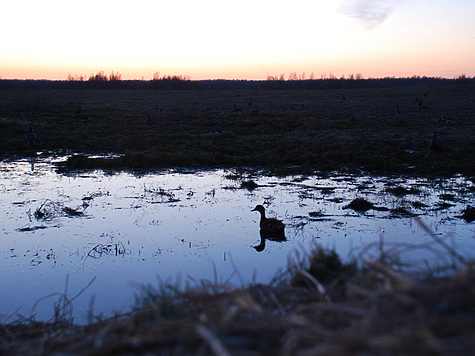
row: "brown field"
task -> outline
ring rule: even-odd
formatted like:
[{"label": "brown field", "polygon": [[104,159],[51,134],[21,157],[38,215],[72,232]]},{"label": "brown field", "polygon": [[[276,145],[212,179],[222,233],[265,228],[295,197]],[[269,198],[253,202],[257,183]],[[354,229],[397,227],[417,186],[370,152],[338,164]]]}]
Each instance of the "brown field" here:
[{"label": "brown field", "polygon": [[[276,90],[90,90],[4,89],[0,91],[0,154],[6,157],[17,155],[24,156],[40,152],[44,155],[74,153],[94,154],[101,153],[121,153],[122,157],[112,160],[70,159],[66,168],[158,168],[175,166],[188,167],[264,167],[277,171],[289,169],[305,172],[343,170],[364,170],[372,172],[422,174],[475,174],[475,86],[468,84],[454,84],[445,86],[403,87],[378,89]],[[430,137],[434,131],[443,146],[442,152],[434,153],[429,150]],[[27,146],[25,138],[30,124],[39,137],[35,147]],[[218,125],[224,130],[216,136],[213,127]],[[423,106],[419,106],[415,99],[421,98]],[[234,105],[243,111],[234,112]]]}]

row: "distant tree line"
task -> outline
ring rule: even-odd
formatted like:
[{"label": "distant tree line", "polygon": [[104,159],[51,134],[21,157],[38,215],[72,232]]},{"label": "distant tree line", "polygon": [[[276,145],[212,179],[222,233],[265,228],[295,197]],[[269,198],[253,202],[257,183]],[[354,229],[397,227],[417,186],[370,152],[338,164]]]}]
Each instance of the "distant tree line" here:
[{"label": "distant tree line", "polygon": [[[95,74],[91,74],[87,80],[90,81],[121,81],[122,79],[122,75],[118,72],[116,73],[115,74],[113,70],[109,76],[108,76],[103,72],[105,71],[99,71],[99,72]],[[81,82],[86,80],[86,77],[83,75],[74,75],[68,74],[68,76],[67,80],[70,81],[81,81]]]},{"label": "distant tree line", "polygon": [[299,75],[295,72],[291,72],[285,81],[285,74],[273,76],[267,75],[266,80],[226,80],[222,79],[212,80],[202,80],[192,81],[189,75],[170,75],[160,76],[160,72],[154,72],[152,80],[122,80],[122,75],[118,72],[107,75],[102,70],[97,73],[89,76],[69,74],[67,80],[61,81],[39,80],[10,80],[0,79],[0,89],[15,88],[39,88],[62,89],[117,89],[140,90],[165,90],[169,89],[178,90],[213,89],[276,89],[280,90],[293,89],[305,90],[322,89],[348,89],[367,88],[404,87],[428,85],[475,84],[475,77],[472,78],[463,74],[456,78],[450,79],[438,77],[415,76],[403,78],[390,77],[380,78],[365,78],[359,73],[337,78],[333,73],[323,74],[317,79],[313,71],[308,77],[303,73]]},{"label": "distant tree line", "polygon": [[[305,72],[301,74],[297,74],[297,72],[290,72],[287,81],[303,80],[307,80]],[[278,76],[277,75],[273,76],[267,75],[266,80],[271,81],[277,80],[284,81],[285,79],[285,73],[283,73]],[[359,80],[363,79],[362,73],[355,74],[349,74],[347,79],[352,80]],[[322,73],[320,79],[338,79],[332,72],[331,71],[327,77],[327,73]],[[308,80],[317,80],[316,75],[312,71],[308,78]],[[344,73],[339,79],[344,79]]]}]

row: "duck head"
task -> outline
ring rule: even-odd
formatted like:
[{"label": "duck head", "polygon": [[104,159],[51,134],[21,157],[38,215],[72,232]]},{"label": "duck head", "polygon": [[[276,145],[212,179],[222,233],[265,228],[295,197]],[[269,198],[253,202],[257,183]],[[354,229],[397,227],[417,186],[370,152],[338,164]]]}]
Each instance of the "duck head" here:
[{"label": "duck head", "polygon": [[258,205],[253,209],[250,211],[257,211],[261,213],[262,214],[266,213],[265,212],[265,208],[261,205]]}]

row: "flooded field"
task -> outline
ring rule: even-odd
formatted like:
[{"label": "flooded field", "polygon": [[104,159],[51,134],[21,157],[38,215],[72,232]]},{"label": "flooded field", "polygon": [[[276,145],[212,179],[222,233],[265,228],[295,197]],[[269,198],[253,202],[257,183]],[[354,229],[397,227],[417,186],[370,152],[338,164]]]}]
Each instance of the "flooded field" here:
[{"label": "flooded field", "polygon": [[[410,178],[402,176],[386,177],[365,175],[289,176],[282,178],[264,176],[258,173],[241,174],[233,170],[189,171],[164,170],[145,174],[93,172],[63,175],[57,174],[50,158],[1,162],[0,179],[0,204],[2,239],[0,246],[0,275],[2,286],[0,297],[0,311],[2,319],[34,316],[38,320],[47,320],[53,316],[54,304],[65,294],[72,302],[75,323],[85,323],[89,314],[109,316],[130,310],[141,285],[149,283],[158,287],[161,281],[169,281],[180,287],[205,283],[228,283],[236,286],[271,281],[292,261],[299,259],[317,243],[324,247],[335,249],[343,259],[363,253],[367,256],[377,255],[381,246],[398,257],[398,264],[411,269],[434,268],[451,263],[447,252],[416,219],[421,220],[437,237],[466,257],[475,257],[475,227],[467,213],[475,203],[473,181],[461,177],[434,180]],[[268,216],[280,218],[286,224],[284,241],[262,240],[259,231],[259,213],[250,211],[258,204],[264,204]]]}]

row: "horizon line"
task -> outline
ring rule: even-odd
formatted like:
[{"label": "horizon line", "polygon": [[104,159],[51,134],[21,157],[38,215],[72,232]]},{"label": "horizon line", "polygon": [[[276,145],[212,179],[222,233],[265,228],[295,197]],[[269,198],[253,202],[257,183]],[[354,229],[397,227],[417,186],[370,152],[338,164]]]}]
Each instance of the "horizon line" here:
[{"label": "horizon line", "polygon": [[288,82],[297,81],[313,81],[336,80],[348,80],[352,81],[365,80],[400,79],[442,79],[446,80],[469,79],[475,79],[475,76],[472,77],[465,74],[461,74],[450,77],[420,75],[404,76],[366,77],[346,77],[343,75],[339,77],[334,76],[330,77],[308,78],[291,78],[284,79],[276,78],[273,76],[267,76],[267,78],[261,79],[242,79],[235,78],[231,79],[221,78],[193,79],[187,75],[168,75],[158,78],[147,79],[143,78],[125,79],[119,78],[109,79],[107,76],[102,79],[91,79],[91,77],[82,79],[62,79],[32,78],[2,78],[0,75],[0,81],[40,81],[63,82],[77,82],[100,81],[108,82],[121,81],[138,81],[149,82],[165,80],[174,80],[198,82],[203,81],[243,81],[256,82],[279,81]]}]

